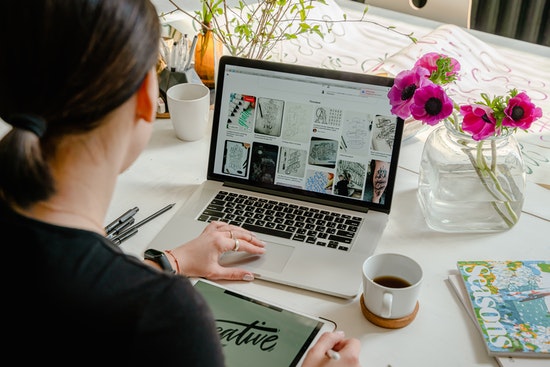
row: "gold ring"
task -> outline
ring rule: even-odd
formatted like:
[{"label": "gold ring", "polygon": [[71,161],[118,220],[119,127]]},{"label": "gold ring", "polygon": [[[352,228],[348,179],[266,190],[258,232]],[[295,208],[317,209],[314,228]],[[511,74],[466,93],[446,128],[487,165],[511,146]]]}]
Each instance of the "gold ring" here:
[{"label": "gold ring", "polygon": [[234,239],[235,243],[233,250],[234,252],[235,250],[235,252],[239,250],[239,245],[240,247],[239,240],[236,238]]},{"label": "gold ring", "polygon": [[232,239],[234,239],[234,236],[232,231],[229,231],[231,238]]}]

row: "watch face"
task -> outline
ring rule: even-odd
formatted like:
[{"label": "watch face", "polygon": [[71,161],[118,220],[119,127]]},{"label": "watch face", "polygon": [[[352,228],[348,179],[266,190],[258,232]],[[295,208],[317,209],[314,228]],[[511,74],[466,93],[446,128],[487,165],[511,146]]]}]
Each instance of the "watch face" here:
[{"label": "watch face", "polygon": [[161,268],[166,271],[170,273],[175,273],[175,271],[172,267],[169,261],[164,252],[154,249],[149,249],[144,252],[144,257],[145,259],[153,261],[160,265]]},{"label": "watch face", "polygon": [[158,258],[163,256],[163,252],[153,249],[147,249],[144,254],[146,259],[158,259]]}]

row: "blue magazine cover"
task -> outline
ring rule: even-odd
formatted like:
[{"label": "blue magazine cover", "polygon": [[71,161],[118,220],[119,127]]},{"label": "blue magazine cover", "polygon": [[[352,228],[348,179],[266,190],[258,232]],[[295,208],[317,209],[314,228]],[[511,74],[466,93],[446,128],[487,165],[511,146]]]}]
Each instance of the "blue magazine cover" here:
[{"label": "blue magazine cover", "polygon": [[512,356],[550,358],[550,260],[535,260],[509,261],[458,261],[457,266],[469,296],[470,303],[476,318],[478,328],[481,332],[490,356]]}]

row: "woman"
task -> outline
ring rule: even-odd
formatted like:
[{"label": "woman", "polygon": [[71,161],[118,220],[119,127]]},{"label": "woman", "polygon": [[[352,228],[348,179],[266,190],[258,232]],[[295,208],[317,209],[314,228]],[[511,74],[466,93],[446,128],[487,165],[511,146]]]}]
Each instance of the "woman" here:
[{"label": "woman", "polygon": [[[185,277],[161,271],[160,261],[141,260],[123,253],[106,238],[103,226],[118,175],[131,165],[149,140],[156,111],[158,84],[155,68],[160,38],[160,28],[156,10],[148,0],[34,0],[1,2],[0,41],[0,60],[1,80],[0,117],[13,127],[0,141],[0,228],[14,254],[4,267],[4,293],[11,326],[3,328],[9,340],[8,347],[26,347],[28,353],[18,353],[18,359],[54,361],[57,365],[108,363],[199,366],[223,366],[223,354],[210,310]],[[257,254],[264,253],[264,243],[247,230],[216,221],[210,224],[198,238],[160,255],[168,262],[164,267],[174,269],[183,275],[213,279],[252,280],[254,275],[244,270],[224,268],[217,261],[222,252],[233,250],[238,237],[241,251]],[[326,333],[308,354],[305,366],[358,365],[359,340],[346,338],[340,333]],[[331,348],[340,352],[339,362],[324,355]]]}]

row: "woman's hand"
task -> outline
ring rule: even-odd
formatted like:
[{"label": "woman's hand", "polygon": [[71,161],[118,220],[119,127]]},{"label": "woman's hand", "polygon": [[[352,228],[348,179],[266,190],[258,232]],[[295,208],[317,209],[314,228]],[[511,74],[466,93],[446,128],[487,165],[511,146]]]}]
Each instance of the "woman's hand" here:
[{"label": "woman's hand", "polygon": [[177,259],[179,269],[181,274],[191,277],[202,277],[213,280],[245,280],[250,281],[254,279],[254,275],[250,272],[243,269],[224,267],[220,265],[219,260],[221,255],[226,252],[233,251],[243,251],[252,254],[263,254],[265,251],[265,243],[257,238],[255,234],[243,228],[228,224],[224,222],[215,221],[210,223],[198,237],[170,251]]},{"label": "woman's hand", "polygon": [[[343,331],[338,331],[334,332],[325,332],[307,353],[302,366],[305,367],[329,367],[331,366],[360,367],[359,356],[361,345],[359,340],[354,338],[345,338]],[[339,358],[337,359],[330,358],[328,354],[331,349],[339,354]]]}]

